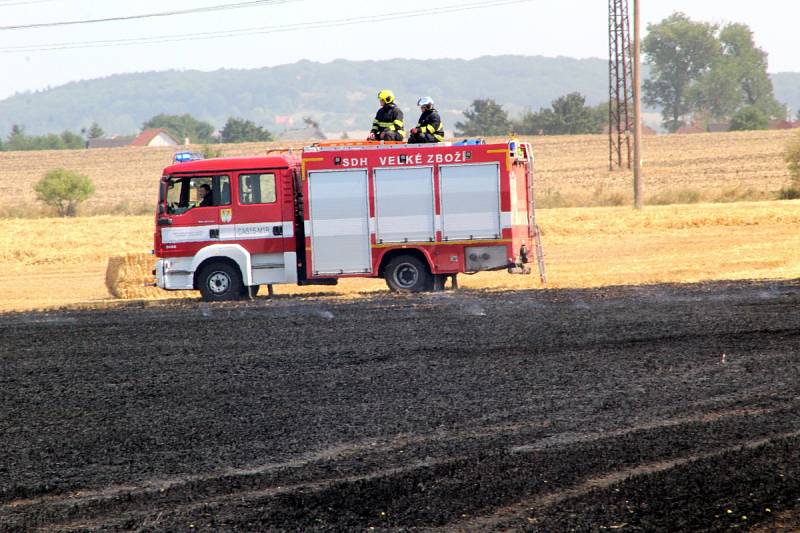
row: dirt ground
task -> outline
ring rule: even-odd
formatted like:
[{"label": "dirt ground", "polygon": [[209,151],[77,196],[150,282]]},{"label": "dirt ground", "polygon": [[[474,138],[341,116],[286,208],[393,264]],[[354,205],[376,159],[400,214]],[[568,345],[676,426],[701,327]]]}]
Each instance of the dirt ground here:
[{"label": "dirt ground", "polygon": [[206,305],[195,300],[126,303],[114,308],[7,314],[0,323],[0,530],[261,531],[265,530],[602,531],[792,531],[800,526],[800,281],[743,282],[492,292],[466,290],[408,297],[379,294],[350,301],[327,297],[258,299],[247,303]]}]

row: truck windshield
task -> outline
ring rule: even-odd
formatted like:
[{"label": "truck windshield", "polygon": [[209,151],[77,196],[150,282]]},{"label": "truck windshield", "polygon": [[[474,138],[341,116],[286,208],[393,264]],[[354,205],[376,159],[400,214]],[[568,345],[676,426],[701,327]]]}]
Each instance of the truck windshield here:
[{"label": "truck windshield", "polygon": [[228,176],[193,176],[189,177],[165,177],[166,191],[164,199],[168,214],[181,214],[191,209],[198,208],[209,208],[219,206],[230,205],[230,182]]}]

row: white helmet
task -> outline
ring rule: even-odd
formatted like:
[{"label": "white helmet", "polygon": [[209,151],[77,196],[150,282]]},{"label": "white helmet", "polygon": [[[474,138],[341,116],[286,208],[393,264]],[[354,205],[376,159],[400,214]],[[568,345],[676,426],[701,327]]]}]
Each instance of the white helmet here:
[{"label": "white helmet", "polygon": [[433,106],[434,102],[432,98],[428,96],[422,96],[417,102],[417,106],[426,106],[428,105]]}]

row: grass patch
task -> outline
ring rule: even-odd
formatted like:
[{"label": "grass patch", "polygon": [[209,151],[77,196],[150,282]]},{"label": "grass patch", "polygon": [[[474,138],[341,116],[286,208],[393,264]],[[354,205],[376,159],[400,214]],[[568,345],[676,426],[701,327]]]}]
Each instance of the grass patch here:
[{"label": "grass patch", "polygon": [[778,200],[793,200],[800,199],[800,184],[796,183],[792,183],[790,186],[782,187],[778,193]]},{"label": "grass patch", "polygon": [[703,198],[702,193],[695,189],[684,188],[680,189],[668,189],[660,191],[651,196],[646,200],[646,204],[651,205],[693,204],[701,202]]}]

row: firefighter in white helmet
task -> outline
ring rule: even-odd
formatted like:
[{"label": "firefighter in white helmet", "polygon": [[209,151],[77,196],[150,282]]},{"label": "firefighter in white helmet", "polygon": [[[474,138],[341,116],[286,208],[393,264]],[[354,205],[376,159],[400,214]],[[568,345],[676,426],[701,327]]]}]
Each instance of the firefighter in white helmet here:
[{"label": "firefighter in white helmet", "polygon": [[409,143],[434,143],[443,141],[444,137],[444,131],[442,122],[439,114],[434,107],[434,103],[433,99],[427,96],[422,96],[417,103],[422,112],[417,126],[410,131]]},{"label": "firefighter in white helmet", "polygon": [[381,106],[376,114],[368,140],[403,141],[405,136],[403,113],[396,104],[394,94],[391,90],[383,89],[378,95]]}]

